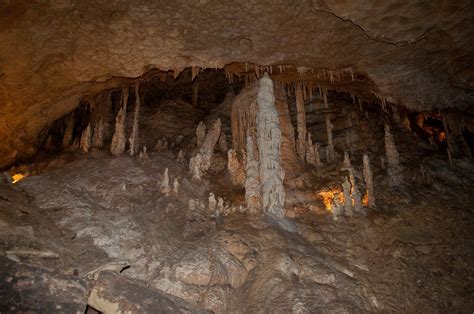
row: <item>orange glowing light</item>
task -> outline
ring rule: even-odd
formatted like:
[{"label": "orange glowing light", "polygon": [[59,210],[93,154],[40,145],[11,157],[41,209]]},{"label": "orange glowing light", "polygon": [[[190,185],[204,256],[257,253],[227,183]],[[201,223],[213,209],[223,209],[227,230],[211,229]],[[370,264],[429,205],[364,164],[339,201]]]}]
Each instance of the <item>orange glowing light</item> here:
[{"label": "orange glowing light", "polygon": [[27,175],[19,173],[18,174],[14,174],[12,177],[12,183],[14,184],[22,180],[26,177],[27,177]]},{"label": "orange glowing light", "polygon": [[322,191],[317,194],[322,197],[326,210],[330,212],[332,211],[332,203],[334,199],[340,203],[344,203],[344,198],[343,194],[341,190],[331,190],[327,191]]},{"label": "orange glowing light", "polygon": [[369,200],[367,192],[363,197],[362,201],[363,205],[364,206],[368,206]]},{"label": "orange glowing light", "polygon": [[438,135],[438,139],[440,142],[444,142],[446,139],[446,133],[444,132],[440,132]]}]

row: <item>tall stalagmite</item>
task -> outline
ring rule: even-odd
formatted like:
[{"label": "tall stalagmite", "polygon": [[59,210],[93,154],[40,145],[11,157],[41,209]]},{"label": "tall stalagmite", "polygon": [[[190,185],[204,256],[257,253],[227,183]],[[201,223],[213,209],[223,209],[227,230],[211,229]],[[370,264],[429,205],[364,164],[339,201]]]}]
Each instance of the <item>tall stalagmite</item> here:
[{"label": "tall stalagmite", "polygon": [[370,207],[374,207],[375,205],[374,188],[373,177],[372,172],[370,166],[370,162],[369,158],[367,154],[363,154],[363,172],[364,178],[366,185],[366,190],[368,201],[368,206]]},{"label": "tall stalagmite", "polygon": [[281,133],[278,113],[275,107],[275,102],[273,82],[266,72],[259,82],[259,86],[257,100],[258,105],[257,120],[257,134],[259,154],[259,170],[261,186],[262,205],[265,212],[276,217],[284,218],[285,191],[283,186],[284,172],[280,164],[281,137]]},{"label": "tall stalagmite", "polygon": [[80,142],[80,147],[83,152],[87,153],[90,151],[91,145],[92,132],[90,123],[89,123],[86,129],[83,131]]},{"label": "tall stalagmite", "polygon": [[296,85],[296,98],[297,120],[297,130],[298,134],[297,141],[297,152],[303,162],[306,155],[306,133],[307,135],[306,126],[306,121],[305,106],[303,96],[302,84],[300,83]]},{"label": "tall stalagmite", "polygon": [[135,95],[136,99],[135,103],[134,114],[133,126],[132,133],[129,139],[129,154],[132,156],[136,154],[139,149],[139,121],[141,102],[140,104],[139,85],[138,81],[135,85]]},{"label": "tall stalagmite", "polygon": [[258,169],[258,162],[255,158],[254,151],[254,144],[251,136],[248,136],[247,139],[246,168],[245,191],[245,199],[246,205],[250,213],[254,214],[258,212],[261,208],[261,204],[260,185]]},{"label": "tall stalagmite", "polygon": [[104,124],[102,119],[95,124],[92,141],[92,147],[97,148],[101,148],[103,147],[104,137]]},{"label": "tall stalagmite", "polygon": [[124,153],[125,146],[125,128],[126,110],[128,98],[128,87],[124,87],[122,90],[121,103],[122,101],[121,107],[116,117],[115,130],[112,140],[110,150],[113,155],[118,156]]},{"label": "tall stalagmite", "polygon": [[73,112],[68,116],[67,121],[66,128],[64,132],[63,141],[62,145],[65,147],[69,146],[73,137],[74,126],[75,126],[74,112]]}]

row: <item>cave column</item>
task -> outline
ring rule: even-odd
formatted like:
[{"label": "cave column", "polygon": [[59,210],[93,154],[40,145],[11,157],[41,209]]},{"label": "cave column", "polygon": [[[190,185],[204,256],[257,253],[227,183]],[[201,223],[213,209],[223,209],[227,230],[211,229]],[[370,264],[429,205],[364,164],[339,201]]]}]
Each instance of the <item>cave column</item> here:
[{"label": "cave column", "polygon": [[284,172],[281,166],[280,156],[281,144],[281,132],[278,112],[275,107],[275,100],[273,82],[266,72],[259,82],[257,101],[258,106],[257,117],[257,141],[259,153],[259,162],[260,188],[262,199],[262,203],[265,213],[278,218],[284,218],[284,213],[285,192],[283,186]]}]

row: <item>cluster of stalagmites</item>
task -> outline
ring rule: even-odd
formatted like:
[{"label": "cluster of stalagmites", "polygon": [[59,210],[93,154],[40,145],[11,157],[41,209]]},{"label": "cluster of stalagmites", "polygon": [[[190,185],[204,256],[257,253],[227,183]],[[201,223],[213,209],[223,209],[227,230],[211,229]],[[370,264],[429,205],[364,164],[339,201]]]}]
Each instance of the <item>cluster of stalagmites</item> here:
[{"label": "cluster of stalagmites", "polygon": [[201,180],[204,173],[208,171],[211,165],[211,161],[215,146],[218,141],[221,134],[221,123],[220,119],[217,119],[206,133],[205,126],[203,128],[203,124],[199,125],[196,132],[197,138],[197,143],[199,150],[194,157],[190,157],[189,168],[192,175],[194,180]]}]

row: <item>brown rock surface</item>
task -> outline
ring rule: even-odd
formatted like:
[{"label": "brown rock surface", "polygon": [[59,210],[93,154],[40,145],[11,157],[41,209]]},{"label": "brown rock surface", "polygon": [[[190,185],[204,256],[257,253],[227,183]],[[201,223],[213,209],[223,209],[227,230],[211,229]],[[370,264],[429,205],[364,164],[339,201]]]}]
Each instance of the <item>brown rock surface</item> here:
[{"label": "brown rock surface", "polygon": [[34,153],[40,131],[53,121],[69,112],[77,106],[81,97],[123,83],[124,79],[137,77],[153,67],[163,70],[180,69],[195,65],[202,67],[221,67],[232,62],[251,62],[263,65],[289,64],[334,70],[350,67],[357,73],[373,80],[383,98],[414,108],[460,106],[466,101],[472,100],[472,78],[474,45],[473,6],[472,1],[425,1],[417,0],[401,3],[395,0],[380,2],[362,0],[356,1],[310,0],[291,2],[281,0],[240,2],[207,0],[191,2],[185,1],[156,1],[144,0],[129,2],[63,1],[7,1],[0,4],[0,107],[0,166],[6,166],[18,159],[30,156]]}]

